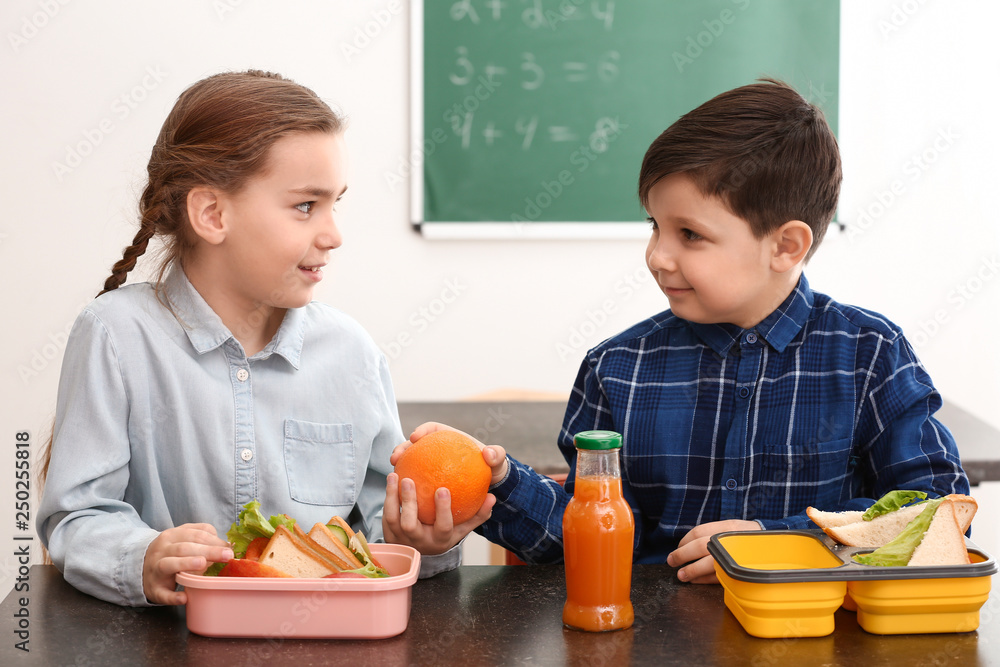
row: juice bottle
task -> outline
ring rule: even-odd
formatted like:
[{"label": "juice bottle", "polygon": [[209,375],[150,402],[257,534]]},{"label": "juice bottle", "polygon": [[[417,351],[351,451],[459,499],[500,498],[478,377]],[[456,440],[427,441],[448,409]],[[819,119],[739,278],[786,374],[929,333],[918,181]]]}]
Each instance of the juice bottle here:
[{"label": "juice bottle", "polygon": [[619,456],[622,436],[612,431],[587,431],[576,434],[577,459],[573,495],[564,513],[563,533],[567,596],[563,614],[563,624],[570,628],[591,631],[603,631],[627,628],[632,625],[634,617],[630,596],[634,527],[634,519],[631,509],[622,496]]}]

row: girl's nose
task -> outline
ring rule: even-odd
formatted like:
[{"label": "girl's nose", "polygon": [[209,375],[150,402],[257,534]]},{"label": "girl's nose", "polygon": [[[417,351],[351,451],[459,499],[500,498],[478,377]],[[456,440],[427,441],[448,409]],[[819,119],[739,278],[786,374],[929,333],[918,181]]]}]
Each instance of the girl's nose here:
[{"label": "girl's nose", "polygon": [[318,235],[316,239],[316,246],[325,250],[332,250],[342,245],[343,237],[334,219],[332,213],[327,223]]}]

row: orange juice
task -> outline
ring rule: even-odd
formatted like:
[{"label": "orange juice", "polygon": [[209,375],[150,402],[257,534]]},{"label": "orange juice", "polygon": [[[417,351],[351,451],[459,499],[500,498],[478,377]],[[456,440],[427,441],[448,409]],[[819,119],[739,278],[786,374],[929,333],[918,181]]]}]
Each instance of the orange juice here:
[{"label": "orange juice", "polygon": [[574,494],[565,511],[563,521],[563,533],[567,596],[563,614],[563,623],[570,628],[592,631],[604,631],[630,627],[635,619],[630,597],[634,526],[633,513],[623,497],[618,464],[618,447],[605,447],[603,451],[586,450],[581,445],[581,436],[600,432],[587,432],[577,435],[578,455]]}]

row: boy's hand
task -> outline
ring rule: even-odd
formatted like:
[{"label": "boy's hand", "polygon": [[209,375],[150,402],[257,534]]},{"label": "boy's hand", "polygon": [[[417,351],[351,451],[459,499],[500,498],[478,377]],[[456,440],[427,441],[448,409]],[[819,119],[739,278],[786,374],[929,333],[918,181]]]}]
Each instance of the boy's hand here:
[{"label": "boy's hand", "polygon": [[[383,515],[383,533],[387,542],[406,544],[427,555],[439,554],[449,550],[490,517],[492,508],[496,501],[495,496],[488,494],[484,503],[476,515],[456,526],[451,513],[450,494],[446,488],[437,489],[435,495],[435,522],[432,526],[421,523],[417,517],[416,489],[412,479],[400,480],[394,472],[387,476],[386,497]],[[487,446],[468,435],[480,447],[485,461],[491,467],[491,484],[499,482],[506,476],[508,465],[504,449],[499,446]],[[416,427],[407,442],[396,447],[390,456],[390,463],[394,466],[407,447],[429,433],[441,430],[458,430],[444,424],[429,422]]]},{"label": "boy's hand", "polygon": [[148,601],[155,604],[183,605],[187,602],[186,592],[176,590],[175,575],[180,572],[202,573],[212,562],[227,562],[234,557],[232,549],[228,543],[217,536],[214,525],[200,523],[179,525],[161,532],[148,546],[143,560],[143,590]]},{"label": "boy's hand", "polygon": [[667,556],[667,565],[680,568],[676,574],[681,581],[698,584],[719,583],[714,568],[714,558],[708,554],[707,545],[711,536],[718,533],[732,531],[761,530],[760,525],[756,521],[737,520],[733,519],[707,523],[695,527],[682,538],[677,549]]}]

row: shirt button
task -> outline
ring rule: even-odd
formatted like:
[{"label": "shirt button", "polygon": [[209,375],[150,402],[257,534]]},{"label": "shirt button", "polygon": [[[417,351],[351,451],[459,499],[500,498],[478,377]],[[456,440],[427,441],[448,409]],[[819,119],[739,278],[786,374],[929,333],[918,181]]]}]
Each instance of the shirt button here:
[{"label": "shirt button", "polygon": [[734,490],[737,486],[737,483],[735,479],[729,479],[726,483],[726,488],[730,490]]},{"label": "shirt button", "polygon": [[237,372],[236,377],[240,382],[244,382],[249,378],[249,373],[245,368],[241,368]]},{"label": "shirt button", "polygon": [[751,392],[749,388],[745,387],[741,387],[738,392],[738,395],[742,398],[747,398],[750,394]]},{"label": "shirt button", "polygon": [[746,342],[749,344],[753,344],[757,342],[758,338],[757,334],[753,332],[751,332],[746,335]]},{"label": "shirt button", "polygon": [[241,458],[243,461],[248,462],[253,458],[253,451],[245,447],[240,453]]}]

